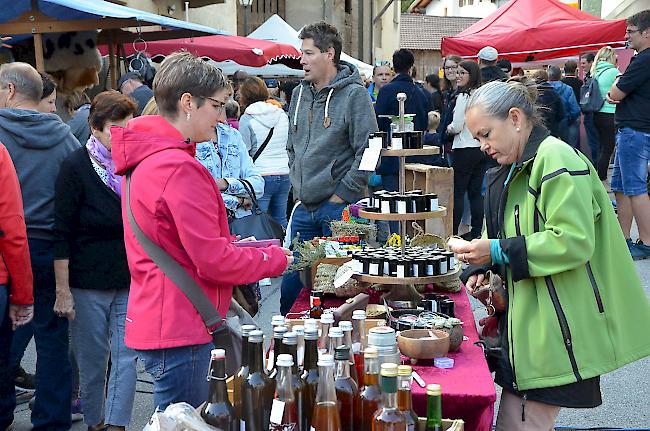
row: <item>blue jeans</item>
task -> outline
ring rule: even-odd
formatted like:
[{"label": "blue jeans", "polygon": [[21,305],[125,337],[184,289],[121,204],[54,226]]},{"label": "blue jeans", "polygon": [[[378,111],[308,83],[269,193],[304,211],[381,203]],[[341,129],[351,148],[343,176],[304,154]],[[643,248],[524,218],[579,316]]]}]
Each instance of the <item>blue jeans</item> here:
[{"label": "blue jeans", "polygon": [[287,225],[287,217],[286,217],[289,192],[291,185],[289,175],[271,175],[263,177],[265,182],[264,189],[264,193],[262,197],[257,200],[262,210],[270,215],[286,229]]},{"label": "blue jeans", "polygon": [[[341,220],[341,212],[347,203],[334,203],[327,201],[312,211],[307,210],[302,203],[295,210],[292,219],[291,231],[294,238],[300,232],[300,239],[304,241],[323,236],[330,236],[331,232],[329,224],[332,220]],[[298,271],[285,274],[283,278],[281,289],[280,308],[280,312],[284,315],[289,311],[296,299],[302,287]]]},{"label": "blue jeans", "polygon": [[208,391],[208,383],[206,379],[210,360],[210,354],[214,346],[211,342],[207,344],[155,350],[138,350],[137,355],[143,362],[145,370],[151,375],[154,381],[153,388],[153,394],[154,404],[158,409],[163,410],[171,403],[186,402],[196,408],[207,399]]},{"label": "blue jeans", "polygon": [[637,196],[647,193],[648,164],[650,160],[650,133],[639,132],[630,128],[622,128],[617,131],[616,138],[616,146],[611,185],[612,191],[622,193],[626,196]]},{"label": "blue jeans", "polygon": [[584,124],[585,130],[587,137],[588,143],[591,150],[592,162],[596,162],[598,160],[600,144],[598,131],[595,126],[594,119],[594,113],[584,113]]},{"label": "blue jeans", "polygon": [[71,367],[68,354],[69,346],[68,323],[67,318],[56,316],[53,310],[56,297],[55,288],[55,279],[53,265],[53,245],[51,241],[34,239],[28,239],[34,282],[34,312],[33,327],[38,361],[36,367],[36,397],[31,416],[34,431],[47,430],[47,431],[68,430],[71,425],[71,390],[72,384]]},{"label": "blue jeans", "polygon": [[[107,425],[126,426],[130,423],[136,387],[136,352],[124,345],[125,321],[129,289],[94,290],[71,288],[75,304],[76,317],[71,323],[72,341],[80,370],[81,392],[85,423],[89,426],[95,426],[103,422]],[[111,361],[110,375],[106,386],[106,380],[109,356]]]},{"label": "blue jeans", "polygon": [[13,370],[10,364],[10,348],[13,336],[12,324],[9,315],[9,299],[8,290],[6,285],[0,285],[0,430],[6,429],[13,421],[14,417],[13,413],[16,405]]},{"label": "blue jeans", "polygon": [[568,123],[566,134],[567,139],[566,141],[571,147],[579,149],[579,138],[580,118],[572,121]]},{"label": "blue jeans", "polygon": [[11,347],[11,365],[14,370],[17,370],[20,365],[26,349],[33,336],[33,327],[31,322],[18,328],[17,328],[14,334]]}]

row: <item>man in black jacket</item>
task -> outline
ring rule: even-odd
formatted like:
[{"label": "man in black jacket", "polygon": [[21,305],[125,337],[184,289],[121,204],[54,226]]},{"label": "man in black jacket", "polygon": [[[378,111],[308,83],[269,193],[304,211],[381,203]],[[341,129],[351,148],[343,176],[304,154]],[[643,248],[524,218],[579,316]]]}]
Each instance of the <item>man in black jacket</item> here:
[{"label": "man in black jacket", "polygon": [[498,58],[498,52],[494,47],[486,46],[479,51],[478,54],[479,65],[481,69],[481,80],[482,84],[493,81],[506,81],[508,78],[507,74],[496,65]]}]

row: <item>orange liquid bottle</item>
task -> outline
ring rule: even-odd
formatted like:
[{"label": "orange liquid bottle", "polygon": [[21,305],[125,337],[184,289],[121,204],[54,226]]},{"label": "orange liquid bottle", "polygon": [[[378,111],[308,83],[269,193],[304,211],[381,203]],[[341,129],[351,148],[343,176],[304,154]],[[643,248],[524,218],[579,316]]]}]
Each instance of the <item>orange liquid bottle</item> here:
[{"label": "orange liquid bottle", "polygon": [[368,347],[365,351],[365,370],[364,381],[365,385],[362,390],[360,396],[360,404],[361,408],[360,421],[360,431],[371,431],[374,414],[382,405],[382,396],[381,389],[379,385],[379,372],[378,353],[376,347]]},{"label": "orange liquid bottle", "polygon": [[360,402],[358,385],[350,376],[350,348],[347,346],[340,346],[335,349],[335,386],[340,415],[342,431],[355,431],[359,425]]},{"label": "orange liquid bottle", "polygon": [[408,365],[398,365],[398,372],[397,382],[398,386],[398,407],[405,415],[407,419],[407,431],[416,431],[418,427],[418,417],[412,407],[412,395],[411,391],[412,379],[412,367]]},{"label": "orange liquid bottle", "polygon": [[292,384],[293,376],[292,368],[294,361],[290,354],[281,354],[276,359],[277,372],[276,385],[276,389],[270,416],[270,422],[269,431],[299,431],[299,415]]},{"label": "orange liquid bottle", "polygon": [[332,355],[322,355],[318,363],[319,369],[319,380],[316,401],[312,418],[310,431],[341,431],[341,425],[334,384],[334,360]]},{"label": "orange liquid bottle", "polygon": [[381,386],[384,397],[384,406],[374,414],[372,431],[407,431],[407,418],[399,409],[397,401],[397,364],[385,363],[381,367]]}]

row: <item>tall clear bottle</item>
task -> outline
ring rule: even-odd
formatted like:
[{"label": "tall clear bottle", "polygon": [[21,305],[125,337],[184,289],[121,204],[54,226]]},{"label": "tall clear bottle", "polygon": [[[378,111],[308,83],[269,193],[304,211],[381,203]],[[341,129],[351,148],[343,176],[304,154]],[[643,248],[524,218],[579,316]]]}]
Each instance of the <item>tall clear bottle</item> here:
[{"label": "tall clear bottle", "polygon": [[297,362],[298,368],[302,369],[304,361],[304,325],[296,325],[292,327],[292,331],[296,333],[297,337]]},{"label": "tall clear bottle", "polygon": [[426,431],[442,431],[442,419],[441,400],[442,396],[441,391],[441,385],[437,384],[429,384],[426,389],[427,391],[427,412]]},{"label": "tall clear bottle", "polygon": [[343,345],[343,330],[339,327],[330,327],[328,335],[329,341],[329,345],[327,349],[326,353],[329,354],[335,355],[335,349],[338,347]]},{"label": "tall clear bottle", "polygon": [[312,417],[310,431],[341,431],[341,424],[339,412],[337,404],[337,398],[334,383],[334,360],[332,355],[323,354],[318,362],[319,370],[319,379],[316,400]]},{"label": "tall clear bottle", "polygon": [[298,407],[295,399],[293,387],[293,375],[292,368],[295,362],[290,354],[280,354],[277,358],[276,363],[278,371],[276,379],[276,389],[270,416],[270,431],[299,431],[299,426],[298,424],[299,420]]},{"label": "tall clear bottle", "polygon": [[350,347],[350,374],[352,378],[357,384],[361,388],[359,381],[358,372],[356,367],[354,355],[352,351],[352,338],[353,326],[351,321],[339,321],[339,327],[343,332],[343,345]]},{"label": "tall clear bottle", "polygon": [[327,312],[322,314],[320,321],[321,325],[320,330],[320,336],[318,345],[320,353],[326,353],[329,348],[330,341],[329,340],[329,329],[333,326],[334,322],[334,318],[332,312]]},{"label": "tall clear bottle", "polygon": [[412,367],[409,365],[398,365],[398,375],[397,379],[398,385],[398,407],[405,415],[407,419],[407,427],[408,431],[416,431],[418,427],[418,416],[414,411],[412,405],[412,394],[411,390],[412,382]]},{"label": "tall clear bottle", "polygon": [[[306,387],[301,378],[297,363],[297,334],[293,332],[286,332],[283,337],[284,352],[292,357],[293,361],[291,369],[292,373],[292,386],[294,394],[294,401],[299,415],[303,412]],[[297,429],[301,430],[305,430],[302,418],[299,416]]]},{"label": "tall clear bottle", "polygon": [[360,396],[361,413],[360,416],[360,431],[372,431],[372,427],[374,414],[382,405],[382,396],[381,389],[379,385],[379,370],[378,353],[375,347],[371,346],[365,349],[364,356],[365,370],[364,381],[365,385],[362,390]]},{"label": "tall clear bottle", "polygon": [[243,382],[242,389],[242,415],[244,422],[245,431],[267,431],[269,427],[269,420],[272,402],[274,396],[275,386],[267,374],[264,365],[263,342],[263,331],[256,330],[249,333],[249,374],[247,379]]},{"label": "tall clear bottle", "polygon": [[318,329],[315,327],[307,327],[305,330],[305,348],[304,365],[301,379],[304,383],[305,387],[304,405],[302,414],[305,431],[309,431],[315,404],[319,378],[318,359]]},{"label": "tall clear bottle", "polygon": [[208,375],[209,385],[209,393],[207,401],[201,411],[201,417],[210,425],[225,431],[239,431],[239,421],[236,416],[234,409],[228,398],[226,382],[225,350],[221,349],[213,349],[211,352],[211,358],[210,367]]},{"label": "tall clear bottle", "polygon": [[244,380],[248,377],[249,371],[249,357],[248,338],[251,331],[258,329],[253,325],[242,325],[241,329],[242,333],[242,363],[240,368],[235,375],[233,381],[233,397],[235,413],[240,420],[242,416],[241,408],[242,400],[242,385]]},{"label": "tall clear bottle", "polygon": [[375,413],[373,420],[373,431],[407,431],[407,418],[399,409],[397,401],[397,365],[392,363],[385,363],[381,365],[380,378],[381,386],[384,397],[383,400],[384,406]]},{"label": "tall clear bottle", "polygon": [[359,424],[360,402],[358,386],[350,376],[350,368],[349,364],[350,350],[349,346],[340,346],[335,348],[335,386],[340,416],[342,431],[357,431]]},{"label": "tall clear bottle", "polygon": [[353,331],[352,336],[352,350],[354,357],[360,386],[364,386],[364,352],[367,346],[366,334],[366,314],[364,310],[354,310],[352,318]]}]

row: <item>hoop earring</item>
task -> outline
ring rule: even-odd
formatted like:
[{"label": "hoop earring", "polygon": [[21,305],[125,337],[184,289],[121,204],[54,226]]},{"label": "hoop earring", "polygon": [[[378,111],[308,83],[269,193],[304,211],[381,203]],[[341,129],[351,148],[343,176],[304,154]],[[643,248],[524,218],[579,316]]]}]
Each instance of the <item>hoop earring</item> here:
[{"label": "hoop earring", "polygon": [[191,116],[191,115],[189,111],[186,115],[186,120],[189,121]]}]

